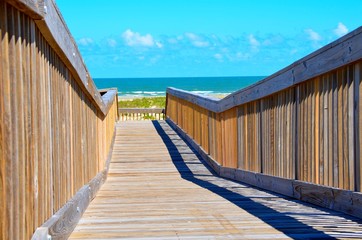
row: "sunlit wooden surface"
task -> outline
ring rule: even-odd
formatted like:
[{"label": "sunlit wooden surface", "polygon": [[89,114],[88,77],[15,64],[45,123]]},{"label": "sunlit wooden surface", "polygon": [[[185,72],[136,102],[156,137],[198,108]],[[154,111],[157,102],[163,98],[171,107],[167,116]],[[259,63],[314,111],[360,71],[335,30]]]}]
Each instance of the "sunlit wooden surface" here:
[{"label": "sunlit wooden surface", "polygon": [[323,209],[275,194],[253,188],[247,185],[234,182],[216,176],[205,167],[198,157],[174,131],[163,121],[153,122],[149,121],[135,122],[120,122],[117,127],[117,132],[108,179],[88,208],[69,239],[118,239],[122,238],[153,239],[266,239],[311,238],[319,239],[324,238],[362,238],[362,221],[343,214]]}]

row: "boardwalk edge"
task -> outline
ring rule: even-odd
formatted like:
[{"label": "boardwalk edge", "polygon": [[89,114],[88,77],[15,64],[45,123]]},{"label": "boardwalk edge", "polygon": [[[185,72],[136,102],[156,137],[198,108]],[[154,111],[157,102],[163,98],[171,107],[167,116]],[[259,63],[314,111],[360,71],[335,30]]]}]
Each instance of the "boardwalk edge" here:
[{"label": "boardwalk edge", "polygon": [[195,149],[213,170],[220,176],[229,179],[249,184],[256,187],[274,192],[322,207],[351,215],[362,219],[362,193],[325,186],[301,181],[292,179],[287,179],[239,169],[223,167],[215,160],[181,128],[169,118],[167,118],[166,122]]},{"label": "boardwalk edge", "polygon": [[33,235],[31,239],[34,240],[43,240],[56,239],[58,240],[67,239],[71,234],[90,203],[93,200],[101,186],[103,185],[107,178],[110,162],[112,155],[113,147],[115,142],[116,130],[116,125],[115,130],[113,136],[112,141],[107,157],[106,164],[105,168],[94,177],[89,183],[85,185],[61,208],[41,226],[37,228]]}]

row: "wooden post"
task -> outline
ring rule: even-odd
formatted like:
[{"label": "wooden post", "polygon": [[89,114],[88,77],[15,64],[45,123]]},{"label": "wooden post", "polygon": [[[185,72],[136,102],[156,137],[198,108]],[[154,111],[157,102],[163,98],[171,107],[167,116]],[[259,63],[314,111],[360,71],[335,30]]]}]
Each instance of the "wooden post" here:
[{"label": "wooden post", "polygon": [[354,124],[355,128],[354,133],[354,140],[355,152],[354,156],[355,186],[355,191],[362,192],[362,180],[361,176],[362,166],[361,154],[362,140],[362,119],[360,110],[362,105],[362,79],[362,72],[361,63],[356,63],[354,69]]}]

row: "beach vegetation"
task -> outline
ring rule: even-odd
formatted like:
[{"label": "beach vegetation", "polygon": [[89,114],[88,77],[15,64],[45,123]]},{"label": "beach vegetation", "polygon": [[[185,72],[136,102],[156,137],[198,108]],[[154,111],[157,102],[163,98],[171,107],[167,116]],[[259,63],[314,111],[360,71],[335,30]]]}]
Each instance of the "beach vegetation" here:
[{"label": "beach vegetation", "polygon": [[119,103],[119,107],[122,108],[165,108],[166,98],[167,97],[142,97],[144,98],[139,98],[124,100],[120,100]]}]

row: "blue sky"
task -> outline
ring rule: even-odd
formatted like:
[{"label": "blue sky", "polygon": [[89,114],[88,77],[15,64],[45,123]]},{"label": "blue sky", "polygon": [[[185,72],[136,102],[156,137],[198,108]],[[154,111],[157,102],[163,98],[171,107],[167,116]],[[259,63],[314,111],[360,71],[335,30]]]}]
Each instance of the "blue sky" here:
[{"label": "blue sky", "polygon": [[187,77],[210,76],[266,76],[275,72],[360,26],[361,19],[362,0],[339,1],[329,0],[305,0],[301,1],[291,0],[181,0],[111,0],[105,1],[95,0],[83,1],[55,0],[79,48],[92,77],[98,78],[103,77]]}]

